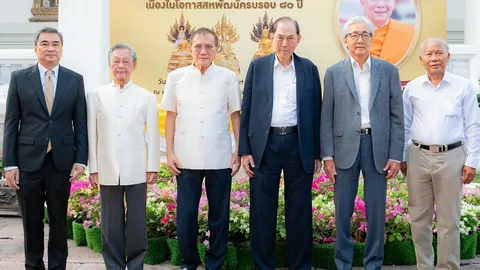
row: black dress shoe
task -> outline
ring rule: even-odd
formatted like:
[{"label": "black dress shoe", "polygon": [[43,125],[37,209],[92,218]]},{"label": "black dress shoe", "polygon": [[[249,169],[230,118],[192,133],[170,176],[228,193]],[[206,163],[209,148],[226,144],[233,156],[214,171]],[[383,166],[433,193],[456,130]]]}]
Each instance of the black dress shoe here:
[{"label": "black dress shoe", "polygon": [[196,268],[194,268],[182,267],[181,270],[196,270]]}]

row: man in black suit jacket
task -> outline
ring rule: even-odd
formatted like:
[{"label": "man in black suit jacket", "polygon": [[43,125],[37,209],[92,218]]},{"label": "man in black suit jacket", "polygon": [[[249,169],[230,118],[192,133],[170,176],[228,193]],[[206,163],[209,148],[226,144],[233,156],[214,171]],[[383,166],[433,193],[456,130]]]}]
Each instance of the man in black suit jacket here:
[{"label": "man in black suit jacket", "polygon": [[293,53],[301,38],[298,22],[290,18],[284,17],[274,22],[272,32],[275,54],[254,60],[251,64],[247,73],[243,100],[240,132],[239,153],[242,157],[242,165],[250,180],[250,226],[251,246],[254,258],[255,269],[274,269],[274,246],[276,235],[276,224],[279,182],[282,169],[285,176],[285,212],[286,218],[288,259],[290,269],[312,269],[312,208],[311,187],[314,172],[319,172],[321,168],[319,134],[320,127],[321,89],[318,69],[312,62]]},{"label": "man in black suit jacket", "polygon": [[37,33],[35,41],[35,50],[38,60],[38,65],[12,72],[7,98],[4,132],[3,152],[6,180],[8,185],[16,190],[21,210],[24,230],[25,269],[45,269],[43,258],[44,244],[43,220],[45,200],[47,204],[50,226],[48,246],[48,269],[65,269],[67,260],[66,221],[67,204],[69,196],[70,182],[78,179],[86,166],[88,157],[86,107],[83,76],[59,65],[62,53],[63,37],[55,28],[43,28]]}]

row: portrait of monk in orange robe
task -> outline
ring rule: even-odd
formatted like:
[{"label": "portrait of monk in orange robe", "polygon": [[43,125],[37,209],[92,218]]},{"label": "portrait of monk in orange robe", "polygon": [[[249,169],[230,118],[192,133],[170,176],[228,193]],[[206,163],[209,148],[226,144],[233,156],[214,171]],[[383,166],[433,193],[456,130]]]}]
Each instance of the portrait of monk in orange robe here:
[{"label": "portrait of monk in orange robe", "polygon": [[393,64],[397,64],[407,52],[410,45],[413,39],[415,31],[415,27],[413,25],[396,20],[390,18],[395,8],[395,0],[360,0],[360,3],[364,11],[367,18],[373,22],[375,28],[370,51],[372,56],[383,59]]}]

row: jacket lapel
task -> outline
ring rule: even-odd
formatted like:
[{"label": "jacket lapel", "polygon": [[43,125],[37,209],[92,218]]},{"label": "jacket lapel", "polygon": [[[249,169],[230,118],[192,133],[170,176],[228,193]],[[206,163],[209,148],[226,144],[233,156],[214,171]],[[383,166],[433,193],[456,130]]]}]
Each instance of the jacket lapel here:
[{"label": "jacket lapel", "polygon": [[345,77],[346,82],[352,94],[358,103],[359,101],[358,92],[356,88],[354,77],[353,69],[352,66],[351,61],[348,57],[348,59],[345,59],[343,63],[343,66]]},{"label": "jacket lapel", "polygon": [[28,76],[30,81],[37,96],[45,111],[48,113],[48,110],[46,104],[45,97],[40,77],[40,73],[38,67],[38,65],[36,65],[31,68],[31,71]]},{"label": "jacket lapel", "polygon": [[52,113],[51,111],[52,116],[58,106],[62,97],[62,96],[65,91],[65,86],[68,79],[68,73],[64,70],[62,66],[59,67],[57,83],[55,93],[52,111]]},{"label": "jacket lapel", "polygon": [[271,108],[272,111],[273,109],[273,102],[274,82],[274,72],[275,54],[271,54],[271,55],[266,57],[270,57],[269,61],[266,61],[266,68],[265,66],[266,74],[265,78],[267,81],[266,80],[267,90],[267,100],[268,104]]},{"label": "jacket lapel", "polygon": [[380,64],[378,60],[373,57],[371,57],[371,66],[372,64],[371,71],[371,76],[370,80],[371,84],[370,94],[369,107],[369,111],[370,111],[373,105],[376,95],[378,91],[380,80],[381,77],[383,72],[383,69]]},{"label": "jacket lapel", "polygon": [[[294,62],[296,79],[296,97],[297,111],[301,110],[300,109],[300,105],[299,107],[301,97],[301,93],[304,88],[304,85],[305,69],[302,62],[301,61],[295,54],[293,54],[293,58]],[[300,113],[297,113],[297,117],[299,117]]]}]

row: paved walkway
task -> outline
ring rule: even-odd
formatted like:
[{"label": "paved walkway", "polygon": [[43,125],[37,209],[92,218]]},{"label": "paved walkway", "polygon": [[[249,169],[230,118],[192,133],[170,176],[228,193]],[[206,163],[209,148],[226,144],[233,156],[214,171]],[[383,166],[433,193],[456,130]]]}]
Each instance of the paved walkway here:
[{"label": "paved walkway", "polygon": [[[0,217],[0,270],[20,270],[24,269],[23,238],[23,230],[20,217]],[[104,270],[103,259],[101,255],[86,247],[76,247],[71,239],[68,241],[69,251],[67,270]],[[145,270],[168,270],[179,269],[179,267],[171,265],[168,261],[160,265],[145,265]],[[480,270],[480,257],[475,260],[461,262],[466,265],[461,270]],[[415,270],[414,266],[399,266],[395,267],[390,266],[382,268],[385,270]],[[48,225],[45,226],[45,240],[48,236]],[[46,250],[44,259],[47,263]],[[45,241],[45,248],[47,245],[47,241]],[[201,266],[197,269],[203,269]],[[363,268],[354,268],[358,270]]]}]

